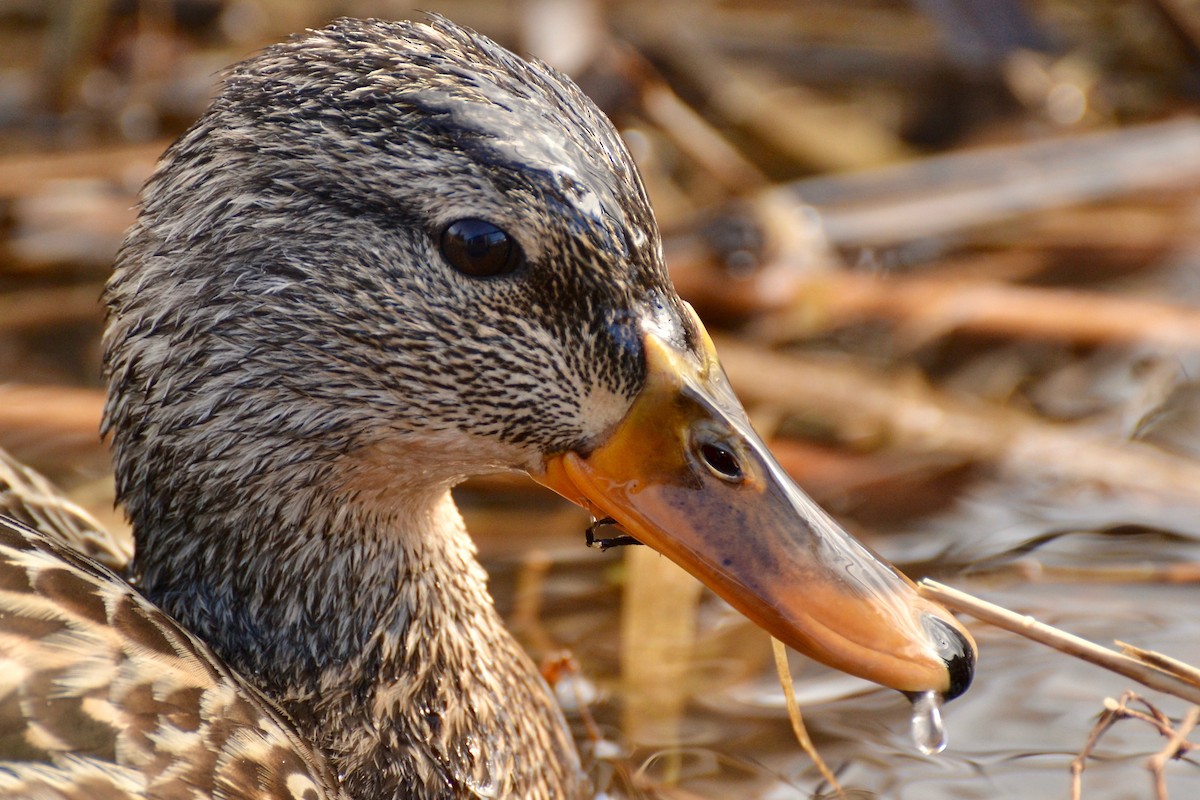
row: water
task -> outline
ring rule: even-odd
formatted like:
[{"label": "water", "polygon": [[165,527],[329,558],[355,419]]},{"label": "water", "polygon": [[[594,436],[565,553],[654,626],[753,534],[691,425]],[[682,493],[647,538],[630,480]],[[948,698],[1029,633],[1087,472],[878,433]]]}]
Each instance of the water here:
[{"label": "water", "polygon": [[[971,691],[938,710],[954,739],[939,755],[932,708],[923,712],[900,695],[823,669],[793,654],[790,666],[802,695],[804,719],[817,748],[851,796],[909,800],[1035,800],[1069,798],[1070,764],[1085,743],[1105,700],[1133,687],[1128,680],[991,627],[968,621],[980,645],[981,666]],[[621,688],[618,660],[619,596],[610,578],[623,560],[620,550],[603,554],[577,546],[564,549],[547,579],[543,621],[555,640],[571,648],[600,694],[592,709],[605,736],[621,744],[614,775],[641,773],[653,783],[677,779],[697,797],[802,800],[829,790],[792,736],[766,636],[714,601],[703,605],[694,665],[689,674],[694,698],[679,726],[680,744],[631,742],[620,728]],[[961,587],[1101,642],[1129,637],[1195,664],[1200,658],[1195,585],[997,584],[957,580]],[[1083,777],[1085,800],[1127,800],[1154,796],[1144,760],[1162,747],[1162,738],[1147,725],[1133,721],[1117,724],[1102,740]],[[1200,765],[1186,759],[1166,765],[1170,800],[1200,797]],[[645,797],[618,780],[606,782],[601,774],[599,787],[615,797]],[[499,569],[493,577],[504,608],[514,572]],[[1178,718],[1188,705],[1149,693],[1165,713]],[[1101,546],[1093,537],[1086,548],[1090,559],[1099,559]]]},{"label": "water", "polygon": [[[980,646],[980,664],[972,690],[941,708],[929,697],[910,706],[901,695],[828,671],[792,653],[790,660],[806,724],[816,747],[851,797],[896,800],[1056,800],[1070,796],[1070,764],[1084,746],[1106,699],[1134,687],[1129,680],[987,625],[966,620]],[[607,740],[621,745],[601,759],[612,766],[592,770],[599,789],[621,799],[649,797],[643,787],[675,782],[704,800],[735,797],[750,800],[805,800],[831,791],[793,738],[766,635],[710,597],[702,601],[688,689],[691,699],[678,726],[679,743],[636,741],[620,728],[624,686],[620,675],[620,578],[624,573],[624,552],[587,550],[567,534],[545,540],[554,561],[542,587],[541,623],[553,642],[571,649],[599,693],[591,710]],[[1035,558],[1048,570],[1041,580],[943,575],[948,583],[1103,644],[1119,638],[1195,663],[1200,662],[1200,624],[1196,612],[1197,584],[1100,580],[1053,580],[1050,570],[1200,561],[1200,517],[1194,504],[1182,509],[1093,496],[1034,509],[1017,502],[1009,485],[994,517],[958,515],[944,525],[922,524],[919,538],[876,542],[886,554],[949,552],[965,561],[1004,565],[1010,557]],[[1162,737],[1146,723],[1120,722],[1103,736],[1083,775],[1083,800],[1131,800],[1155,796],[1145,761],[1163,747]],[[1200,797],[1200,761],[1187,758],[1167,763],[1165,779],[1171,800]],[[492,586],[504,611],[510,609],[521,555],[494,566]],[[1147,691],[1148,698],[1173,719],[1187,711],[1185,702]],[[531,527],[525,514],[510,535],[496,537],[502,544]],[[1140,527],[1114,527],[1105,520],[1135,520]],[[576,523],[560,525],[570,533],[587,525],[581,514]],[[978,495],[968,511],[986,511]],[[953,742],[944,746],[946,727],[954,728]],[[1024,544],[1042,542],[1033,553]]]}]

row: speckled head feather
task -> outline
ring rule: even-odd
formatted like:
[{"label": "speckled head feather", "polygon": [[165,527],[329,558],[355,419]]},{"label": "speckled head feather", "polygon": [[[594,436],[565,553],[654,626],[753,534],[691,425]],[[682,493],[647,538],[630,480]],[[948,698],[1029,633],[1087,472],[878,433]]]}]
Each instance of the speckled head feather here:
[{"label": "speckled head feather", "polygon": [[[446,482],[486,469],[535,466],[544,452],[586,448],[622,418],[643,377],[639,329],[649,321],[683,339],[694,335],[667,280],[652,212],[630,156],[609,123],[569,80],[543,65],[527,63],[482,37],[437,18],[428,24],[343,20],[275,47],[236,69],[206,115],[167,152],[145,192],[141,212],[121,251],[108,291],[106,432],[111,430],[119,489],[140,541],[179,514],[162,499],[189,510],[283,497],[289,505],[275,514],[302,517],[294,492],[277,492],[282,480],[308,485],[331,480],[345,454],[414,439],[463,457],[420,465],[420,481],[439,471]],[[448,223],[465,217],[486,219],[512,234],[528,258],[524,267],[504,277],[481,279],[460,275],[439,253],[438,238]],[[401,484],[409,463],[392,465]]]},{"label": "speckled head feather", "polygon": [[[537,468],[547,453],[587,449],[620,422],[645,379],[641,334],[648,326],[683,348],[696,346],[697,332],[668,282],[652,212],[630,156],[610,124],[568,79],[542,64],[523,61],[485,38],[436,17],[427,24],[342,20],[269,49],[234,70],[208,112],[166,153],[150,183],[107,290],[105,430],[111,432],[119,496],[132,520],[137,546],[134,575],[145,592],[283,703],[332,752],[351,754],[336,764],[362,796],[387,796],[400,785],[441,786],[415,798],[472,785],[515,796],[568,796],[578,791],[577,763],[558,711],[535,675],[507,683],[533,668],[500,625],[445,488],[467,475],[496,469]],[[518,242],[526,260],[511,274],[479,279],[457,272],[438,249],[443,230],[462,218],[498,225]],[[506,749],[481,760],[463,750],[474,726],[492,721]],[[404,701],[381,698],[379,674],[417,676]],[[528,706],[540,729],[487,706],[494,694]],[[476,669],[478,680],[455,688],[440,673]],[[462,648],[462,642],[491,642],[490,665]],[[527,757],[534,749],[561,763],[551,769]],[[353,717],[361,732],[329,731]],[[442,712],[405,717],[410,706]]]},{"label": "speckled head feather", "polygon": [[[145,403],[159,409],[174,405],[181,428],[210,413],[225,413],[241,400],[232,389],[269,371],[273,386],[248,386],[264,401],[268,391],[300,420],[313,415],[358,441],[385,416],[390,429],[454,430],[545,450],[584,446],[618,418],[642,378],[637,325],[656,305],[678,320],[651,211],[629,155],[612,127],[571,82],[544,65],[526,63],[488,40],[437,19],[427,25],[346,20],[279,46],[236,70],[210,111],[167,155],[149,189],[137,227],[123,250],[108,295],[111,319],[107,348],[111,380],[125,392],[145,389]],[[486,219],[514,235],[528,257],[528,267],[504,279],[474,280],[455,272],[438,253],[438,235],[448,223],[468,216]],[[226,388],[224,408],[188,407],[188,393],[200,394],[210,375]],[[130,437],[121,436],[122,398],[114,398],[109,425],[118,431],[118,458]],[[175,363],[188,371],[186,386],[169,373]],[[158,336],[146,337],[132,326],[150,324]],[[360,397],[347,410],[347,388]],[[230,380],[230,369],[246,374],[242,382]]]}]

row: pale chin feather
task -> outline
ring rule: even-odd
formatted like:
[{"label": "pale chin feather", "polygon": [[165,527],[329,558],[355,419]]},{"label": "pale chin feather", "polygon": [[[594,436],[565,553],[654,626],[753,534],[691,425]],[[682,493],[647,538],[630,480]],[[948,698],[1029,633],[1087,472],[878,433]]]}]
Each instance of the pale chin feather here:
[{"label": "pale chin feather", "polygon": [[583,429],[584,439],[589,442],[603,441],[627,414],[633,402],[633,398],[622,395],[602,386],[594,386],[580,399],[579,410],[579,418],[585,423]]}]

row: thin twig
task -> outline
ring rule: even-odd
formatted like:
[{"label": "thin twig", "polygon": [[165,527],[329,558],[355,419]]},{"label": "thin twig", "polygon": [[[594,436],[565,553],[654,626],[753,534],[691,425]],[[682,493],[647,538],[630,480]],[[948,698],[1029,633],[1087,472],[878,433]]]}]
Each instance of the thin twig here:
[{"label": "thin twig", "polygon": [[932,580],[926,579],[918,584],[922,595],[941,603],[950,609],[964,612],[1002,628],[1127,677],[1153,689],[1179,697],[1192,703],[1200,703],[1200,688],[1178,677],[1151,666],[1139,660],[1101,646],[1038,621],[1027,615],[1022,615]]},{"label": "thin twig", "polygon": [[1082,800],[1082,775],[1085,768],[1087,759],[1104,733],[1119,719],[1119,715],[1115,708],[1106,708],[1093,727],[1081,751],[1072,761],[1070,766],[1072,778],[1071,793],[1071,800]]},{"label": "thin twig", "polygon": [[834,775],[816,749],[806,729],[798,703],[795,697],[793,682],[788,663],[785,644],[772,637],[772,645],[777,669],[784,693],[787,709],[794,733],[802,749],[808,754],[823,777],[831,786],[841,800],[847,800],[847,796]]},{"label": "thin twig", "polygon": [[1188,710],[1178,726],[1174,730],[1167,745],[1157,754],[1149,759],[1147,766],[1154,777],[1157,796],[1162,800],[1166,800],[1167,794],[1165,779],[1165,765],[1167,761],[1179,757],[1182,751],[1187,745],[1186,738],[1200,721],[1200,706],[1193,706]]},{"label": "thin twig", "polygon": [[[1132,691],[1125,691],[1119,700],[1105,699],[1105,708],[1089,735],[1083,747],[1071,764],[1072,781],[1071,800],[1082,800],[1082,775],[1086,767],[1086,763],[1102,736],[1117,722],[1123,719],[1135,719],[1147,723],[1169,740],[1167,745],[1157,754],[1148,760],[1146,765],[1154,780],[1156,800],[1168,800],[1165,778],[1165,763],[1196,747],[1185,739],[1195,727],[1200,717],[1200,706],[1192,706],[1178,726],[1173,725],[1168,717],[1151,702]],[[1128,707],[1131,702],[1136,702],[1147,708],[1145,712]]]}]

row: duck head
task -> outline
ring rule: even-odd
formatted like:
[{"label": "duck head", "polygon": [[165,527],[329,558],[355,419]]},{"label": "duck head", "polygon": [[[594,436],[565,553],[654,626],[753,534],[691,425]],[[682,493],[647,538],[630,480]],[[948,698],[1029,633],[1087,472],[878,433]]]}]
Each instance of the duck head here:
[{"label": "duck head", "polygon": [[112,431],[119,491],[137,531],[139,551],[151,551],[184,515],[286,527],[340,487],[371,487],[381,507],[398,495],[445,488],[470,474],[518,468],[598,516],[610,516],[641,541],[672,559],[784,643],[834,667],[905,692],[961,693],[971,680],[975,645],[949,612],[919,597],[912,583],[849,536],[802,492],[772,458],[730,389],[705,329],[669,283],[653,213],[632,160],[613,127],[568,79],[542,64],[525,62],[483,38],[436,18],[428,24],[342,21],[266,51],[232,73],[210,111],[163,157],[109,287],[107,428]]}]

